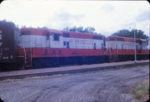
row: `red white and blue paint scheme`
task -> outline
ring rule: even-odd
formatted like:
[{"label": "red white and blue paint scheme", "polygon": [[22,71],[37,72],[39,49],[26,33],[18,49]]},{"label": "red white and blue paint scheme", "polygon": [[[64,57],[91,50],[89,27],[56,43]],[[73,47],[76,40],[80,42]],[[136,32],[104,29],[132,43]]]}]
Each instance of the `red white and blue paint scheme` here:
[{"label": "red white and blue paint scheme", "polygon": [[136,52],[137,60],[139,60],[148,59],[149,53],[148,44],[146,40],[140,39],[127,38],[127,37],[112,36],[106,37],[100,34],[86,33],[63,31],[51,29],[43,28],[24,28],[20,29],[20,34],[18,38],[18,43],[19,49],[18,47],[17,52],[18,56],[22,56],[24,59],[24,64],[26,67],[39,68],[43,67],[62,66],[67,65],[84,64],[105,63],[107,62],[120,61],[134,60],[135,52],[135,45],[136,47]]}]

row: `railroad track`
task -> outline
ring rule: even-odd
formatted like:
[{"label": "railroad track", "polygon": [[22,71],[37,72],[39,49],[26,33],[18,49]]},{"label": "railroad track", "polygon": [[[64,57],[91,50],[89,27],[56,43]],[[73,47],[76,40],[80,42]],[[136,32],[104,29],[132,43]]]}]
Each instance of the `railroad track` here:
[{"label": "railroad track", "polygon": [[109,63],[99,64],[86,65],[68,66],[63,67],[47,68],[37,69],[21,70],[17,71],[5,72],[0,72],[0,80],[15,78],[22,78],[34,76],[52,75],[58,74],[79,73],[91,71],[101,70],[112,69],[116,69],[121,68],[127,66],[134,66],[138,65],[149,64],[149,60],[140,60],[142,61],[138,61],[135,63],[134,61],[120,62]]}]

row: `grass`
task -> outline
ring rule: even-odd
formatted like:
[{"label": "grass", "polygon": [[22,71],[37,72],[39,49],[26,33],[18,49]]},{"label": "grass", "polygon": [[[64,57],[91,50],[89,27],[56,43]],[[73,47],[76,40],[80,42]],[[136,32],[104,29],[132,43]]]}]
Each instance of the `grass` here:
[{"label": "grass", "polygon": [[134,98],[138,100],[140,101],[138,102],[146,102],[149,98],[149,90],[150,92],[149,83],[149,79],[145,80],[144,80],[135,84],[134,87],[134,89],[132,89],[131,88],[130,93],[133,94]]}]

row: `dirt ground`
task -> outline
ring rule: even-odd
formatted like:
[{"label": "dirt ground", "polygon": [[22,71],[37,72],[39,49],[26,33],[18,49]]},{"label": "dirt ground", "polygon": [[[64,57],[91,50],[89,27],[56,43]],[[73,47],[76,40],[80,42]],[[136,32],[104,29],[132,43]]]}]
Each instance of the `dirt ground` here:
[{"label": "dirt ground", "polygon": [[136,101],[131,94],[128,94],[127,90],[131,88],[136,83],[145,79],[149,79],[149,65],[141,65],[141,66],[119,69],[113,70],[115,69],[109,70],[103,70],[99,71],[91,72],[76,74],[57,75],[49,76],[32,77],[21,79],[9,79],[1,81],[0,82],[0,95],[1,99],[5,102],[136,102]]}]

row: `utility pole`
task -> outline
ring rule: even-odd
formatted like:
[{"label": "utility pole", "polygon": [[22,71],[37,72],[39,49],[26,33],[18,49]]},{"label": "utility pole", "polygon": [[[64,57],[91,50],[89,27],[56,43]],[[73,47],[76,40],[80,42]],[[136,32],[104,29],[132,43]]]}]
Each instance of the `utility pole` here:
[{"label": "utility pole", "polygon": [[[134,36],[134,48],[135,46],[134,51],[134,63],[138,62],[137,61],[136,48],[136,30],[134,31],[133,29]],[[130,25],[129,23],[129,29],[132,29],[132,27],[130,26],[135,26],[133,28],[136,28],[136,24],[135,23],[131,23]]]}]

